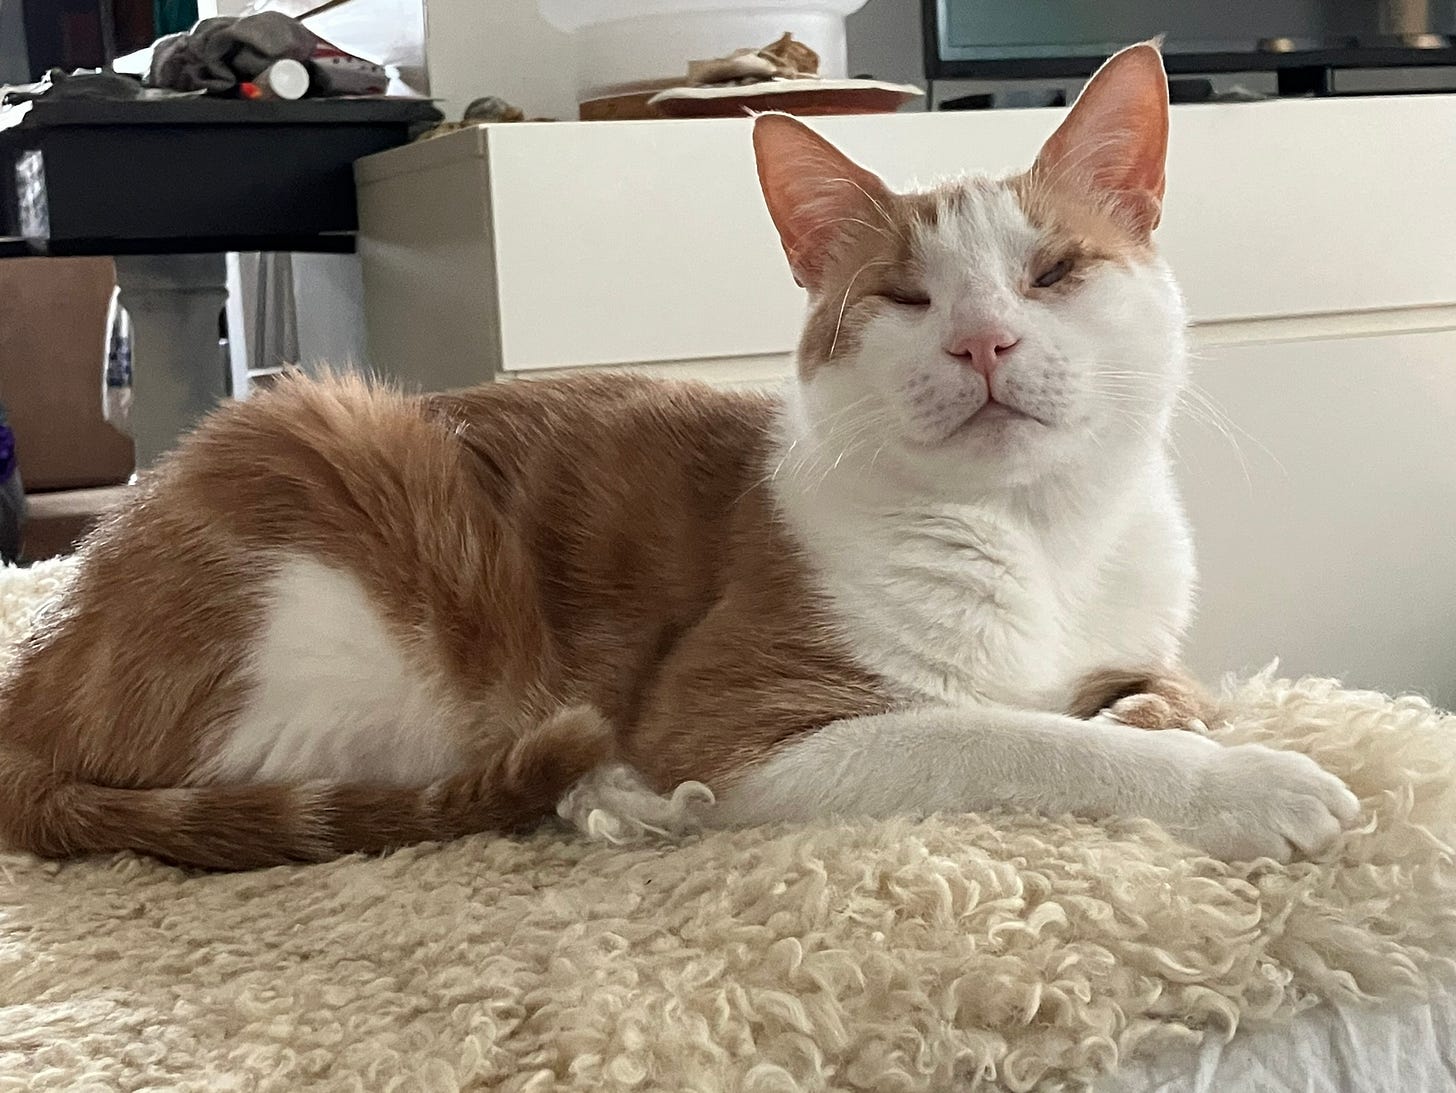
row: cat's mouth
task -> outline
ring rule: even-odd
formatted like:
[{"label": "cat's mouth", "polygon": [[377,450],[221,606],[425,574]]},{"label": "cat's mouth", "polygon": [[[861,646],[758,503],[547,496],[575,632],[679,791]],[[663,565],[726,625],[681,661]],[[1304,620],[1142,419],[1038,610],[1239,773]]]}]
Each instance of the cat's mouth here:
[{"label": "cat's mouth", "polygon": [[945,439],[949,441],[970,432],[999,427],[1017,421],[1024,421],[1046,426],[1046,422],[1025,411],[993,398],[988,398],[985,403],[961,422]]}]

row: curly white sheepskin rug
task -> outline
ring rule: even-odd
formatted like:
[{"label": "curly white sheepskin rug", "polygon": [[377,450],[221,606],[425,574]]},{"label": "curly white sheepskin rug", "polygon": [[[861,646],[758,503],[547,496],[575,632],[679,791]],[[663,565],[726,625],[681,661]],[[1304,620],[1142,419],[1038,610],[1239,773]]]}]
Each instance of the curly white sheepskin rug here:
[{"label": "curly white sheepskin rug", "polygon": [[[240,875],[191,875],[135,856],[60,865],[11,854],[0,858],[0,1089],[240,1090],[897,1090],[1080,1088],[1133,1054],[1170,1041],[1226,1035],[1240,1023],[1283,1020],[1320,1000],[1424,991],[1456,954],[1456,722],[1417,700],[1343,691],[1330,681],[1259,678],[1236,689],[1229,738],[1302,750],[1347,779],[1366,805],[1366,822],[1321,863],[1228,867],[1180,848],[1148,823],[1092,824],[999,817],[774,829],[612,847],[555,829],[523,841],[481,837],[369,859]],[[56,564],[0,573],[0,641],[9,642],[66,571]]]}]

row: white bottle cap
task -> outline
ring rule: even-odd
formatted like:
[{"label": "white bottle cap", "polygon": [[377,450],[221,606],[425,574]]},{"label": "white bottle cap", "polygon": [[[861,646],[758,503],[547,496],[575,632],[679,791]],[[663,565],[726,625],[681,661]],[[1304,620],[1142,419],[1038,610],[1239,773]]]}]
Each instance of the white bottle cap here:
[{"label": "white bottle cap", "polygon": [[305,65],[298,61],[290,59],[283,59],[275,62],[254,81],[257,87],[267,95],[280,99],[295,100],[302,98],[308,91],[310,84],[310,75]]}]

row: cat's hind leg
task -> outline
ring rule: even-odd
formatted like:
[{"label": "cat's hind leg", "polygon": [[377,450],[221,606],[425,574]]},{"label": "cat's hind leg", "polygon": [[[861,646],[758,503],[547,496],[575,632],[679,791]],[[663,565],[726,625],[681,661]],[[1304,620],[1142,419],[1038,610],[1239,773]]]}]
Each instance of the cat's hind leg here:
[{"label": "cat's hind leg", "polygon": [[[581,776],[611,760],[614,734],[600,715],[586,707],[563,708],[534,719],[526,712],[507,720],[459,699],[412,660],[353,577],[309,558],[295,557],[266,566],[257,558],[245,587],[262,618],[231,618],[225,611],[202,612],[197,632],[187,629],[194,613],[185,588],[153,607],[147,624],[178,640],[150,642],[148,660],[129,666],[128,651],[88,618],[92,591],[83,583],[67,613],[26,654],[4,691],[5,732],[0,733],[0,843],[51,857],[133,850],[194,867],[236,869],[318,860],[485,831],[510,832],[539,823]],[[208,592],[214,605],[219,601],[220,570]],[[109,685],[115,695],[109,707],[96,693]]]},{"label": "cat's hind leg", "polygon": [[1150,730],[1175,729],[1204,732],[1221,720],[1221,713],[1217,702],[1200,683],[1180,669],[1104,669],[1087,674],[1075,686],[1066,713],[1083,720],[1099,719]]},{"label": "cat's hind leg", "polygon": [[451,432],[406,397],[345,379],[320,383],[299,382],[216,413],[157,471],[135,505],[105,524],[83,550],[73,581],[0,684],[0,842],[52,856],[131,849],[194,865],[233,868],[316,858],[487,829],[511,830],[546,817],[571,783],[613,754],[609,727],[590,709],[560,710],[550,685],[551,644],[532,606],[533,574],[476,465]]}]

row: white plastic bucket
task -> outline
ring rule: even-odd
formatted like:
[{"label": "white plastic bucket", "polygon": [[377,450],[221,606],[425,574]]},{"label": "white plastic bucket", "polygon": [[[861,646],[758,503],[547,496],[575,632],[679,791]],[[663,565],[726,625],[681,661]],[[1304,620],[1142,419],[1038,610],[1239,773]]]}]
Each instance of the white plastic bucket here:
[{"label": "white plastic bucket", "polygon": [[726,55],[736,49],[766,45],[788,31],[819,54],[821,75],[837,79],[847,75],[845,17],[862,6],[867,0],[740,0],[730,6],[726,0],[538,0],[542,16],[555,27],[572,35],[576,49],[578,98],[584,99],[641,84],[685,75],[688,61]]}]

